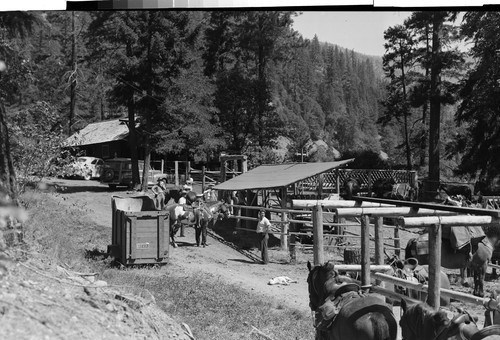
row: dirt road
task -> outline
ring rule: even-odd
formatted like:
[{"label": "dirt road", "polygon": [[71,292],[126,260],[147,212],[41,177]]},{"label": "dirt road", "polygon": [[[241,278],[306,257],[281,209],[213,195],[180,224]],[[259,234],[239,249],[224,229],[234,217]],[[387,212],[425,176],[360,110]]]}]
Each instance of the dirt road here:
[{"label": "dirt road", "polygon": [[[186,228],[185,237],[177,237],[179,248],[171,248],[170,264],[167,270],[175,270],[181,273],[198,273],[203,272],[217,275],[224,281],[236,284],[255,293],[275,300],[277,304],[283,304],[309,314],[307,283],[307,269],[305,265],[292,265],[280,263],[271,256],[271,263],[267,265],[258,264],[234,249],[210,237],[206,248],[196,247],[193,228]],[[111,195],[125,196],[135,194],[124,189],[111,191],[107,186],[95,181],[53,179],[48,181],[50,185],[55,187],[65,204],[78,206],[87,211],[95,223],[110,228],[109,238],[111,239]],[[267,285],[270,279],[279,276],[285,276],[298,281],[287,286],[279,285]],[[280,252],[272,249],[271,253]]]}]

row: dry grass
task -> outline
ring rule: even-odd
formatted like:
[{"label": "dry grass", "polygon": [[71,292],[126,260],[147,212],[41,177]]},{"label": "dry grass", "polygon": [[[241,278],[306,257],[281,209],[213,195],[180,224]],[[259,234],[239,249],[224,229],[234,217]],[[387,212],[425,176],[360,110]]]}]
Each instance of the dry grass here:
[{"label": "dry grass", "polygon": [[[222,281],[214,275],[199,274],[191,276],[184,276],[172,270],[170,266],[158,267],[143,267],[123,270],[111,267],[109,260],[97,260],[86,257],[91,250],[104,251],[110,240],[111,229],[94,224],[86,217],[85,207],[71,206],[61,203],[61,197],[56,197],[52,194],[29,192],[24,195],[23,200],[29,211],[30,217],[25,230],[25,239],[31,247],[46,255],[50,261],[67,265],[71,269],[81,271],[94,271],[102,273],[100,278],[111,284],[134,287],[139,291],[147,290],[153,295],[157,303],[166,313],[179,322],[185,322],[190,325],[196,339],[257,339],[261,338],[253,331],[252,325],[274,339],[310,339],[314,337],[310,315],[287,307],[278,302],[263,298],[239,287]],[[288,257],[287,252],[274,252],[277,261],[286,261]]]}]

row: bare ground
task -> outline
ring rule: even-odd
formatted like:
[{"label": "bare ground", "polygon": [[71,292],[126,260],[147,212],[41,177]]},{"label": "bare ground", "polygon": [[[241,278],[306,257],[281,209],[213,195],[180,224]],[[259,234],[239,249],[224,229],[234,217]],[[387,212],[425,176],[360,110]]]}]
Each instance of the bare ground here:
[{"label": "bare ground", "polygon": [[[79,275],[72,266],[62,266],[43,254],[36,255],[31,249],[28,257],[22,249],[11,255],[15,258],[24,259],[23,263],[10,263],[9,276],[0,281],[0,337],[6,339],[71,338],[100,338],[165,338],[170,333],[173,339],[188,339],[186,328],[173,320],[157,307],[151,294],[133,288],[119,287],[95,288],[93,282],[99,278]],[[194,230],[187,227],[185,237],[179,238],[180,248],[171,249],[169,265],[155,269],[160,274],[174,271],[180,275],[214,275],[223,282],[235,284],[258,297],[271,301],[277,306],[282,305],[292,308],[303,314],[309,314],[307,286],[307,270],[305,262],[312,259],[312,254],[302,253],[297,265],[288,264],[288,254],[276,248],[271,250],[271,264],[263,265],[252,260],[259,257],[256,251],[239,251],[209,236],[207,248],[195,247]],[[111,195],[125,196],[131,194],[125,190],[112,191],[95,181],[86,181],[53,179],[49,181],[46,188],[60,203],[61,207],[74,207],[84,211],[93,222],[106,230],[100,239],[90,239],[86,242],[102,250],[111,238]],[[286,286],[272,286],[267,284],[270,279],[277,276],[287,276],[299,282]],[[482,327],[484,308],[455,302],[455,306],[465,308],[479,319]],[[487,294],[496,287],[498,281],[487,281],[486,286]],[[469,292],[470,288],[453,285],[453,289]],[[330,252],[327,259],[339,260],[338,254]],[[402,245],[413,235],[402,233]],[[196,324],[191,324],[192,329],[196,328]]]}]

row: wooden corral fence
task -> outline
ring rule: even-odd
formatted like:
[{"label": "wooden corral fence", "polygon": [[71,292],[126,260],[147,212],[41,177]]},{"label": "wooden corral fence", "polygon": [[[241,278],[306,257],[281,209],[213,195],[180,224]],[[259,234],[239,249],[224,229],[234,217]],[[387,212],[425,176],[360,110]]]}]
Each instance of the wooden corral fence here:
[{"label": "wooden corral fence", "polygon": [[[360,243],[361,247],[361,284],[363,288],[384,294],[393,297],[394,293],[377,286],[371,287],[372,267],[384,265],[384,243],[383,228],[388,227],[383,224],[383,218],[397,218],[396,231],[399,224],[404,229],[427,228],[429,232],[429,285],[416,284],[381,273],[374,273],[372,277],[378,281],[385,281],[409,288],[428,292],[428,303],[435,308],[439,308],[440,299],[441,295],[467,302],[481,305],[487,300],[467,294],[444,289],[440,289],[441,253],[441,234],[443,225],[461,226],[484,225],[500,222],[500,211],[425,203],[401,201],[363,197],[357,197],[355,201],[331,200],[293,200],[293,209],[280,209],[240,206],[233,206],[237,208],[254,209],[262,209],[279,214],[279,219],[272,219],[270,223],[281,224],[281,229],[275,233],[281,236],[282,246],[287,243],[282,240],[297,233],[289,232],[288,227],[290,223],[304,223],[304,221],[290,218],[294,214],[310,212],[313,229],[313,256],[315,265],[321,264],[325,262],[324,251],[324,233],[323,226],[329,226],[356,225],[361,227]],[[331,213],[336,217],[335,221],[347,218],[356,218],[360,220],[360,224],[346,223],[324,223],[323,218]],[[375,263],[371,265],[370,258],[370,224],[374,225]],[[256,218],[237,216],[231,218],[257,221]],[[334,212],[324,212],[323,209],[330,209]],[[394,241],[400,241],[395,236]],[[250,229],[243,230],[255,231]]]}]

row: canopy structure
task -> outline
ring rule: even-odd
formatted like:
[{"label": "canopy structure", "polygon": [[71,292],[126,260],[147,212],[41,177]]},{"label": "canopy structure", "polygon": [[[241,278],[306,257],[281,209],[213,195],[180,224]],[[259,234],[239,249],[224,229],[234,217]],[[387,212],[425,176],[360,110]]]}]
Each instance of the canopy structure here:
[{"label": "canopy structure", "polygon": [[345,165],[353,161],[355,159],[349,159],[340,161],[332,162],[304,163],[295,163],[272,165],[262,165],[252,170],[242,174],[218,185],[213,189],[232,191],[247,190],[264,189],[281,188],[286,187],[295,183]]}]

